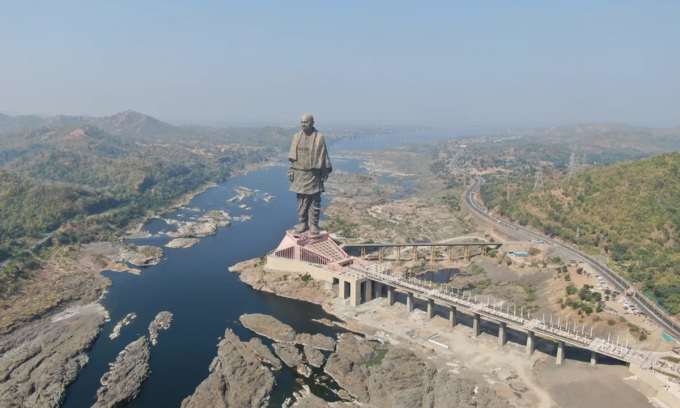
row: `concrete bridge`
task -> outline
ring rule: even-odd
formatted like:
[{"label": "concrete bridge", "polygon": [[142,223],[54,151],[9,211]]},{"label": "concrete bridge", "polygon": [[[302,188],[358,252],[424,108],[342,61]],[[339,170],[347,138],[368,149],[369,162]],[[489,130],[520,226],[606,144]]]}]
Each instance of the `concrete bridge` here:
[{"label": "concrete bridge", "polygon": [[378,262],[383,262],[384,258],[384,248],[396,248],[396,263],[402,260],[401,252],[402,248],[412,248],[412,260],[417,261],[419,256],[418,249],[422,247],[430,247],[429,261],[434,263],[437,259],[437,255],[436,248],[446,248],[447,260],[453,262],[453,249],[456,247],[464,247],[464,252],[463,259],[468,262],[471,256],[470,251],[470,247],[479,247],[480,251],[479,255],[483,256],[487,254],[489,248],[497,249],[501,247],[503,243],[495,242],[468,242],[446,243],[377,243],[345,244],[342,249],[359,248],[361,252],[361,259],[366,259],[366,248],[378,248]]},{"label": "concrete bridge", "polygon": [[[406,307],[409,312],[413,312],[416,297],[427,302],[427,314],[431,319],[435,314],[435,304],[448,308],[449,321],[452,327],[457,325],[457,313],[471,314],[473,337],[480,336],[482,319],[496,323],[498,327],[498,341],[500,346],[506,345],[508,327],[527,332],[526,353],[529,357],[536,348],[536,335],[557,343],[556,364],[562,364],[566,345],[591,351],[591,364],[596,364],[598,355],[604,355],[646,369],[656,369],[660,367],[680,374],[680,365],[663,359],[667,354],[634,349],[610,338],[605,339],[593,337],[593,330],[573,322],[533,317],[522,309],[518,310],[506,303],[491,303],[490,298],[482,298],[452,288],[448,285],[422,281],[418,279],[394,276],[389,268],[347,255],[326,233],[317,236],[295,235],[289,231],[277,249],[268,254],[266,268],[310,275],[314,279],[330,283],[340,298],[345,299],[353,306],[358,306],[377,297],[386,296],[391,306],[396,302],[396,291],[406,293]],[[469,246],[499,245],[498,243],[459,243],[443,245]],[[366,246],[375,246],[380,244],[362,244]],[[441,244],[416,244],[428,246]],[[395,244],[382,244],[386,247]]]}]

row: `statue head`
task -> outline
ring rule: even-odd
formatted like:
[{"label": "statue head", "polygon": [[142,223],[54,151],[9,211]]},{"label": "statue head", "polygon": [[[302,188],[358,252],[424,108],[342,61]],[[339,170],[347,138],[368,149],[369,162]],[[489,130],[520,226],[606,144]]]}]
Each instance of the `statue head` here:
[{"label": "statue head", "polygon": [[301,120],[301,126],[302,130],[306,132],[311,130],[313,127],[314,123],[314,119],[312,115],[310,114],[303,114]]}]

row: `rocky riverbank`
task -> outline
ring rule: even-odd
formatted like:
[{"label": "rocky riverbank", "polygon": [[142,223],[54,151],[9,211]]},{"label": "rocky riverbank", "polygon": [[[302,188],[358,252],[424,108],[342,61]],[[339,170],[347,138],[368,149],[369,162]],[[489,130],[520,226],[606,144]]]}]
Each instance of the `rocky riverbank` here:
[{"label": "rocky riverbank", "polygon": [[0,406],[9,407],[58,407],[64,401],[66,387],[73,382],[80,371],[88,361],[87,353],[97,337],[108,315],[105,309],[98,303],[70,308],[52,318],[42,319],[25,326],[2,338],[0,342]]},{"label": "rocky riverbank", "polygon": [[142,384],[148,377],[149,372],[150,349],[148,336],[141,336],[139,339],[131,343],[123,350],[119,354],[114,363],[110,364],[110,371],[104,374],[100,381],[102,385],[97,392],[97,400],[92,408],[115,407],[122,406],[136,398],[141,390]]},{"label": "rocky riverbank", "polygon": [[228,407],[265,407],[275,384],[274,376],[268,368],[262,365],[262,358],[258,353],[240,340],[231,330],[227,329],[224,337],[218,345],[217,355],[209,367],[210,374],[196,389],[194,393],[182,401],[181,408]]},{"label": "rocky riverbank", "polygon": [[121,261],[130,263],[136,266],[148,266],[157,265],[163,257],[163,252],[161,248],[152,246],[138,246],[134,244],[126,244],[119,255],[119,260]]},{"label": "rocky riverbank", "polygon": [[277,271],[264,271],[264,259],[256,259],[242,262],[230,267],[228,271],[240,274],[240,280],[257,290],[273,293],[279,296],[302,300],[317,304],[323,305],[331,300],[334,295],[330,288],[322,282],[316,281],[312,279],[303,280],[301,275],[295,274],[289,274]]}]

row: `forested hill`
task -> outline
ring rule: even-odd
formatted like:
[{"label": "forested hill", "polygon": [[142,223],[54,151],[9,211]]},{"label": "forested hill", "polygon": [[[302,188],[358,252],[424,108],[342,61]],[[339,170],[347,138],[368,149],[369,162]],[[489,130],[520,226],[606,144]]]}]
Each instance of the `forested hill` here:
[{"label": "forested hill", "polygon": [[680,312],[680,167],[680,153],[676,152],[639,160],[595,167],[579,173],[570,180],[563,178],[525,196],[515,195],[509,204],[495,207],[505,214],[523,224],[529,224],[542,230],[548,235],[557,236],[580,245],[590,252],[600,251],[608,254],[619,270],[640,287],[656,296],[673,314]]},{"label": "forested hill", "polygon": [[[84,242],[110,235],[133,220],[142,218],[147,212],[166,206],[187,193],[193,191],[210,182],[219,182],[247,164],[276,157],[277,152],[272,148],[214,143],[200,140],[172,143],[148,136],[143,139],[113,135],[91,125],[78,126],[39,127],[16,134],[0,134],[0,261],[18,251],[33,238],[38,238],[69,221],[74,225],[69,239]],[[85,216],[99,215],[85,224]],[[81,219],[80,223],[73,224],[74,219]]]}]

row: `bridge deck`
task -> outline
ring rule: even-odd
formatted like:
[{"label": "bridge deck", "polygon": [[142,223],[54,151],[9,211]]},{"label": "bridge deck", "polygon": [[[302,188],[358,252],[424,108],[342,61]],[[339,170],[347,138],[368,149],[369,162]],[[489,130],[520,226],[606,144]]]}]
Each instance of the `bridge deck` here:
[{"label": "bridge deck", "polygon": [[531,317],[520,310],[519,316],[516,309],[510,309],[508,305],[503,306],[488,304],[478,301],[470,295],[466,295],[454,291],[445,285],[434,286],[416,279],[404,279],[392,276],[387,271],[371,271],[359,268],[351,268],[348,273],[356,277],[364,277],[394,287],[403,291],[410,292],[419,297],[434,300],[440,304],[454,306],[458,309],[481,315],[488,319],[506,324],[554,340],[563,342],[568,345],[596,352],[616,359],[635,363],[645,368],[651,367],[657,363],[662,354],[648,351],[637,350],[599,338],[592,337],[582,326],[580,331],[573,326],[560,327]]}]

